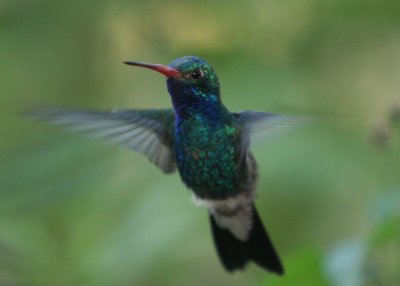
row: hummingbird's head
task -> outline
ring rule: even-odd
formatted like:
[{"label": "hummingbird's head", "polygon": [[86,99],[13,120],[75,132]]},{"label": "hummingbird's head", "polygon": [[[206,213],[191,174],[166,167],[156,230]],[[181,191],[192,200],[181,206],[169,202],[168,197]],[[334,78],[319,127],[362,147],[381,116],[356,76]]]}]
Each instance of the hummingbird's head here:
[{"label": "hummingbird's head", "polygon": [[203,59],[196,56],[184,56],[173,61],[168,65],[152,64],[136,62],[125,62],[126,64],[148,68],[159,72],[163,74],[167,77],[167,87],[172,99],[173,104],[176,110],[182,110],[186,108],[191,109],[203,109],[212,105],[218,105],[220,102],[220,90],[219,81],[214,68]]},{"label": "hummingbird's head", "polygon": [[172,97],[177,93],[183,93],[189,96],[194,96],[198,93],[202,93],[202,96],[210,95],[219,96],[219,81],[214,68],[203,59],[195,56],[185,56],[172,61],[168,66],[180,72],[180,76],[176,77],[169,77],[167,80],[168,89]]}]

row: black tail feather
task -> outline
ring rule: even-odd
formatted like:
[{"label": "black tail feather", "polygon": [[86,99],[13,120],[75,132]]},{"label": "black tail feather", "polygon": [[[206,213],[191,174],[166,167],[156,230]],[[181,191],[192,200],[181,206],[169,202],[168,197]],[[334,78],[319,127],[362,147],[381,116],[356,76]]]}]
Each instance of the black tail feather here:
[{"label": "black tail feather", "polygon": [[278,256],[254,206],[253,207],[253,227],[247,241],[242,241],[236,238],[229,230],[219,227],[212,215],[210,215],[210,219],[212,231],[216,248],[222,263],[227,270],[231,272],[238,269],[244,269],[248,261],[252,260],[260,266],[270,271],[280,275],[284,272],[283,267]]}]

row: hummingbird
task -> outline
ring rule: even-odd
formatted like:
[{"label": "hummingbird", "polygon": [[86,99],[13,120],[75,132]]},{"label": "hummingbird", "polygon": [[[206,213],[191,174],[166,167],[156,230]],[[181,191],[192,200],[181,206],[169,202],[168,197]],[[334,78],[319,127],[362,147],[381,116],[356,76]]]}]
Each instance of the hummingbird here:
[{"label": "hummingbird", "polygon": [[169,65],[153,64],[126,60],[125,64],[149,69],[160,73],[166,77],[166,85],[174,108],[156,109],[120,109],[108,111],[96,111],[62,108],[49,108],[33,112],[33,115],[50,123],[63,125],[73,130],[87,133],[99,138],[106,138],[145,155],[149,160],[166,174],[173,174],[177,169],[183,182],[192,191],[196,204],[207,207],[215,247],[222,264],[227,271],[244,270],[249,261],[253,261],[265,270],[281,275],[285,272],[279,257],[254,205],[258,173],[256,161],[249,148],[260,134],[268,135],[293,121],[293,117],[270,113],[253,111],[231,112],[221,102],[220,84],[214,68],[202,58],[195,56],[185,56],[172,61]]}]

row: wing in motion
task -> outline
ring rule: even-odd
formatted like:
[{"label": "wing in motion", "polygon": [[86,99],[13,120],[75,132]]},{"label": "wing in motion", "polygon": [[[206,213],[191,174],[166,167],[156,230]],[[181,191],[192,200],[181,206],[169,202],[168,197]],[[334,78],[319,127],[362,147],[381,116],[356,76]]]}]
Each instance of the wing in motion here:
[{"label": "wing in motion", "polygon": [[123,145],[144,155],[154,164],[160,168],[163,172],[168,173],[174,172],[176,168],[175,161],[172,151],[172,128],[174,120],[174,113],[172,109],[127,110],[103,111],[87,111],[75,109],[51,108],[29,112],[29,115],[45,121],[51,124],[56,124],[66,126],[69,130],[86,133],[93,138],[104,138]]},{"label": "wing in motion", "polygon": [[270,113],[253,111],[243,111],[239,113],[234,113],[240,126],[242,127],[242,150],[243,154],[246,154],[251,144],[262,139],[268,138],[277,134],[288,128],[307,122],[308,120],[303,117],[299,116],[288,116]]}]

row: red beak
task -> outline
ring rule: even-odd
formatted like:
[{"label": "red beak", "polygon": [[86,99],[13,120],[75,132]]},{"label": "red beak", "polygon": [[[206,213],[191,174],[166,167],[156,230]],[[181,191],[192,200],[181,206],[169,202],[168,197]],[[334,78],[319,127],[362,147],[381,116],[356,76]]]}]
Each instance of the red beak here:
[{"label": "red beak", "polygon": [[174,78],[182,76],[181,75],[181,73],[177,70],[165,65],[157,64],[144,63],[140,62],[129,61],[125,61],[124,63],[130,65],[142,67],[154,70],[161,73],[167,77],[169,78],[174,77]]}]

